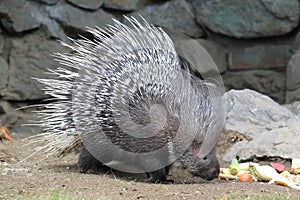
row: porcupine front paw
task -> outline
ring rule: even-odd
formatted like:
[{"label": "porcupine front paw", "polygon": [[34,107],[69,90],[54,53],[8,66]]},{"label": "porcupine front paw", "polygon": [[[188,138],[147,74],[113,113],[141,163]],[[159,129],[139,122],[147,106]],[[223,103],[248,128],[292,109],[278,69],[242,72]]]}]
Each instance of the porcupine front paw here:
[{"label": "porcupine front paw", "polygon": [[81,151],[79,157],[78,162],[78,166],[81,173],[104,173],[110,170],[110,168],[104,165],[98,160],[84,147]]},{"label": "porcupine front paw", "polygon": [[169,171],[169,167],[167,167],[151,172],[147,173],[149,179],[148,180],[149,182],[154,183],[164,183],[169,184],[167,183],[172,183],[175,181],[171,180],[170,180],[166,178],[168,175]]}]

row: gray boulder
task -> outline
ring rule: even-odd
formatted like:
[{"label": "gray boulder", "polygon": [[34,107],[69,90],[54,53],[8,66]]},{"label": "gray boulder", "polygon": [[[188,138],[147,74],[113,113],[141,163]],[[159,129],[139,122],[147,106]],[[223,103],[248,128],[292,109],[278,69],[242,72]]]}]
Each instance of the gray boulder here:
[{"label": "gray boulder", "polygon": [[185,1],[179,0],[175,0],[173,1],[169,1],[161,5],[148,6],[143,9],[133,13],[132,13],[127,16],[133,16],[137,18],[139,14],[145,18],[149,22],[155,25],[164,27],[179,31],[195,38],[200,37],[204,35],[204,33],[200,27],[196,22],[194,13],[192,8],[190,4]]},{"label": "gray boulder", "polygon": [[12,104],[6,101],[4,101],[0,100],[0,126],[4,125],[8,127],[10,131],[14,132],[15,133],[13,136],[14,138],[19,137],[17,138],[22,138],[30,136],[35,134],[42,133],[43,131],[42,127],[35,125],[31,125],[33,120],[34,121],[38,121],[38,117],[35,112],[31,112],[35,109],[28,107],[30,108],[19,109],[27,104],[18,103],[16,104]]},{"label": "gray boulder", "polygon": [[294,103],[283,105],[290,110],[292,112],[297,115],[298,115],[299,118],[300,116],[300,101],[295,101],[297,102],[292,102]]},{"label": "gray boulder", "polygon": [[31,9],[31,2],[22,0],[1,0],[0,3],[0,18],[1,22],[5,28],[7,30],[10,32],[17,33],[37,28],[41,25],[39,21],[35,16]]},{"label": "gray boulder", "polygon": [[49,38],[57,38],[63,41],[67,41],[67,37],[59,23],[56,20],[49,18],[49,9],[56,7],[54,6],[56,5],[51,6],[40,4],[35,3],[30,6],[30,8],[36,19],[38,19],[38,20],[41,25],[42,26],[38,29],[42,29],[45,33],[45,35]]},{"label": "gray boulder", "polygon": [[1,57],[0,58],[0,97],[5,95],[7,91],[8,77],[8,65],[6,61]]},{"label": "gray boulder", "polygon": [[[45,5],[41,3],[37,3],[32,1],[18,0],[4,0],[0,2],[0,19],[6,29],[10,32],[17,33],[35,29],[40,28],[44,29],[48,37],[58,38],[62,40],[66,41],[66,37],[63,31],[58,23],[54,20],[49,17],[48,9],[54,8],[56,6],[51,6]],[[49,4],[55,3],[57,2],[52,1],[48,1]]]},{"label": "gray boulder", "polygon": [[101,7],[104,2],[104,0],[69,0],[67,1],[74,5],[81,8],[91,10],[96,10]]},{"label": "gray boulder", "polygon": [[104,0],[104,2],[103,7],[106,8],[119,10],[124,11],[133,11],[137,9],[137,7],[139,0],[116,0]]},{"label": "gray boulder", "polygon": [[300,88],[293,90],[287,90],[286,93],[286,103],[290,103],[296,101],[300,99]]},{"label": "gray boulder", "polygon": [[9,78],[3,95],[3,99],[10,100],[18,101],[23,100],[31,100],[42,99],[46,97],[43,91],[41,91],[41,85],[35,80],[31,78],[36,77],[40,78],[47,77],[46,73],[48,69],[53,69],[57,67],[57,63],[50,55],[56,52],[61,52],[63,49],[59,42],[54,40],[47,40],[39,31],[34,34],[24,35],[23,37],[17,38],[11,40],[11,51],[9,57],[10,62],[7,75],[8,74]]},{"label": "gray boulder", "polygon": [[232,132],[236,132],[244,138],[243,140],[236,143],[227,151],[223,157],[223,160],[228,161],[232,160],[233,158],[237,156],[242,160],[252,159],[254,157],[261,157],[265,156],[270,157],[279,157],[289,159],[299,157],[300,141],[300,123],[299,125],[300,118],[288,109],[280,105],[267,96],[261,94],[257,92],[247,89],[243,90],[232,90],[226,93],[225,96],[227,113],[225,126],[225,130],[227,133]]},{"label": "gray boulder", "polygon": [[3,50],[5,41],[4,37],[1,33],[1,29],[0,31],[0,56],[3,52]]},{"label": "gray boulder", "polygon": [[244,69],[264,69],[285,67],[289,61],[292,55],[290,51],[291,43],[292,45],[292,40],[286,39],[281,39],[279,40],[275,40],[255,41],[228,41],[228,48],[230,53],[229,56],[229,69],[235,70]]},{"label": "gray boulder", "polygon": [[247,71],[228,71],[222,76],[226,89],[243,89],[248,88],[259,92],[270,97],[276,101],[280,103],[285,103],[286,78],[285,72],[276,71],[272,70],[249,70]]},{"label": "gray boulder", "polygon": [[228,52],[227,48],[223,45],[217,42],[211,40],[199,39],[196,41],[199,42],[205,49],[209,54],[217,66],[219,70],[220,73],[224,73],[227,69],[227,62]]},{"label": "gray boulder", "polygon": [[300,49],[300,32],[298,32],[292,45],[291,46],[290,50],[292,53],[296,53],[297,50]]},{"label": "gray boulder", "polygon": [[55,4],[59,1],[61,0],[27,0],[29,1],[33,1],[43,3],[50,5],[51,5]]},{"label": "gray boulder", "polygon": [[86,29],[86,27],[93,27],[98,26],[100,27],[104,25],[109,24],[112,22],[112,18],[114,18],[114,16],[106,12],[101,9],[99,9],[96,11],[91,12],[87,12],[83,10],[68,4],[67,4],[62,3],[58,4],[54,7],[48,7],[49,17],[55,20],[65,27],[66,29],[70,28],[77,31],[81,31]]},{"label": "gray boulder", "polygon": [[298,25],[299,19],[299,4],[298,0],[288,0],[290,1],[282,0],[233,0],[229,1],[215,0],[196,0],[193,2],[197,12],[197,19],[199,23],[207,27],[214,32],[238,38],[251,38],[273,36],[282,35],[291,32]]},{"label": "gray boulder", "polygon": [[229,52],[228,59],[228,68],[231,70],[262,69],[285,68],[287,65],[292,55],[291,48],[294,44],[296,35],[289,35],[285,37],[280,37],[266,38],[258,40],[243,40],[213,33],[210,34],[210,39],[226,46]]},{"label": "gray boulder", "polygon": [[288,103],[292,102],[296,100],[300,100],[300,52],[296,52],[292,57],[289,62],[287,68],[287,78],[286,87],[287,85],[286,102]]},{"label": "gray boulder", "polygon": [[294,90],[300,88],[300,52],[297,52],[297,53],[293,55],[288,64],[287,71],[287,89],[292,90]]}]

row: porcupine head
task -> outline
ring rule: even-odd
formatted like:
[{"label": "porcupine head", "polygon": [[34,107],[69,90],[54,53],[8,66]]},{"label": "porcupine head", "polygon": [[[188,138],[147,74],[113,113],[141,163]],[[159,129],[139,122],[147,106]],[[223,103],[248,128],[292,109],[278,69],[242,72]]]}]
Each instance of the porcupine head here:
[{"label": "porcupine head", "polygon": [[46,147],[48,151],[63,154],[73,149],[80,148],[78,164],[80,171],[85,172],[91,169],[95,170],[105,166],[109,166],[118,170],[133,173],[147,173],[151,181],[165,181],[168,171],[168,167],[176,161],[194,175],[210,180],[216,177],[219,171],[219,164],[215,154],[215,145],[224,123],[224,116],[222,100],[222,93],[218,84],[209,82],[206,77],[198,78],[192,74],[191,65],[198,72],[197,65],[202,65],[194,61],[198,56],[196,51],[191,54],[179,54],[173,42],[181,37],[171,39],[165,31],[148,23],[144,19],[126,18],[128,26],[115,20],[113,25],[109,25],[104,28],[91,28],[87,30],[93,35],[92,39],[83,38],[75,40],[71,40],[71,44],[61,43],[72,50],[72,54],[62,53],[56,54],[56,58],[61,66],[52,72],[54,79],[40,79],[46,86],[45,91],[56,100],[46,105],[44,110],[40,112],[45,133],[41,135],[49,141]]}]

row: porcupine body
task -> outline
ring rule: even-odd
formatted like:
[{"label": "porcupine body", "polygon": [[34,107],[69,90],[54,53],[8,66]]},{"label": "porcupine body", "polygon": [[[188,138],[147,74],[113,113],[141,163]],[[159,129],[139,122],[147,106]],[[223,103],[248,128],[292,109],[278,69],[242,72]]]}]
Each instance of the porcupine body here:
[{"label": "porcupine body", "polygon": [[147,172],[151,182],[165,182],[169,165],[176,161],[193,174],[209,180],[215,178],[219,171],[219,164],[215,154],[215,147],[216,141],[223,125],[222,106],[221,96],[213,84],[208,83],[193,76],[189,71],[188,64],[181,59],[177,53],[172,40],[162,29],[154,27],[143,20],[139,22],[133,18],[126,18],[131,25],[131,28],[115,20],[113,26],[108,26],[104,29],[98,28],[87,30],[94,36],[93,41],[85,38],[72,41],[72,45],[63,44],[74,52],[70,54],[56,54],[56,58],[62,66],[53,72],[54,78],[38,80],[46,85],[45,92],[57,100],[46,105],[45,109],[40,112],[45,133],[42,134],[43,140],[49,140],[49,144],[44,147],[49,152],[62,155],[77,149],[80,151],[78,163],[81,172],[98,169],[113,162],[118,163],[113,167],[119,170],[136,173]]}]

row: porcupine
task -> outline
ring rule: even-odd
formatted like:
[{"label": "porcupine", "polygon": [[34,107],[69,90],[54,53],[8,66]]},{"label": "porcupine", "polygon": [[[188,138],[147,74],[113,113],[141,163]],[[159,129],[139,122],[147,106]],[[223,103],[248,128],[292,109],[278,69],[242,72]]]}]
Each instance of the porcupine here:
[{"label": "porcupine", "polygon": [[88,28],[88,32],[92,35],[94,39],[81,38],[76,40],[71,38],[72,45],[61,43],[74,51],[70,53],[56,53],[56,58],[62,66],[53,71],[54,79],[38,79],[46,86],[45,90],[47,94],[53,97],[54,101],[45,105],[45,109],[38,112],[42,117],[41,124],[45,130],[40,140],[49,142],[44,148],[49,152],[62,155],[75,150],[79,151],[78,165],[81,172],[100,169],[112,162],[119,163],[113,168],[134,173],[147,172],[150,182],[165,182],[169,170],[169,166],[176,161],[194,175],[210,180],[216,177],[219,171],[219,164],[215,152],[215,145],[224,123],[224,117],[222,113],[222,97],[216,86],[193,75],[189,68],[189,64],[177,54],[173,41],[164,30],[147,23],[142,17],[140,22],[134,18],[125,18],[130,25],[126,25],[116,20],[105,28]]}]

